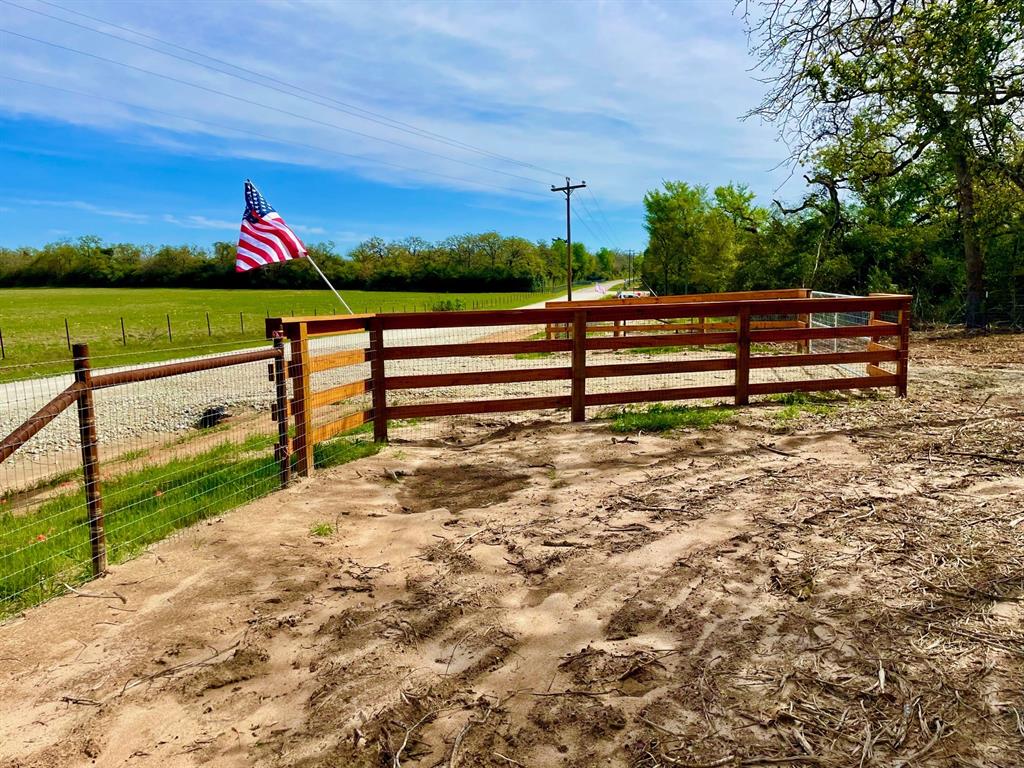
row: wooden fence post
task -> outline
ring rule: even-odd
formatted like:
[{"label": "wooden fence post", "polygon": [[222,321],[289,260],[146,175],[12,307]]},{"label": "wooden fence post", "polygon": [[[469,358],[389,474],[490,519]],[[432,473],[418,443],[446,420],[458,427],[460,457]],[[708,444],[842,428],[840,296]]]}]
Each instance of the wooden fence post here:
[{"label": "wooden fence post", "polygon": [[571,421],[576,422],[585,422],[586,372],[586,345],[587,323],[586,310],[577,310],[573,316],[572,378],[571,383]]},{"label": "wooden fence post", "polygon": [[376,316],[370,319],[369,337],[372,391],[372,405],[374,417],[374,440],[380,442],[388,441],[387,406],[384,349],[384,334],[381,319]]},{"label": "wooden fence post", "polygon": [[750,337],[750,311],[748,307],[742,307],[737,314],[737,334],[735,388],[735,405],[746,405],[749,401],[748,391],[749,385]]},{"label": "wooden fence post", "polygon": [[293,380],[293,397],[292,410],[294,415],[295,433],[293,444],[297,459],[296,471],[300,476],[307,477],[311,476],[313,469],[312,419],[312,412],[307,406],[307,400],[310,394],[309,352],[306,323],[298,323],[298,338],[291,339],[291,376]]},{"label": "wooden fence post", "polygon": [[275,448],[275,457],[279,464],[279,472],[281,487],[287,487],[290,481],[291,469],[291,460],[289,446],[288,424],[289,420],[288,411],[286,364],[284,357],[284,340],[282,336],[276,334],[273,340],[274,349],[280,351],[280,355],[274,359],[275,407],[275,416],[278,427],[278,442]]},{"label": "wooden fence post", "polygon": [[[810,347],[811,343],[810,339],[804,339],[796,343],[796,350],[798,353],[809,354],[811,350]],[[797,321],[801,323],[802,327],[807,328],[813,327],[813,314],[801,314],[797,316]],[[812,291],[809,289],[800,289],[801,294],[800,298],[812,298]]]},{"label": "wooden fence post", "polygon": [[898,338],[898,347],[900,354],[897,363],[897,375],[898,379],[897,390],[898,397],[906,397],[908,392],[908,377],[910,322],[911,314],[909,301],[898,313],[898,321],[900,325],[900,334]]},{"label": "wooden fence post", "polygon": [[83,466],[83,472],[90,536],[92,570],[94,578],[102,575],[107,569],[107,558],[102,500],[99,477],[99,460],[94,407],[91,383],[91,368],[87,344],[74,344],[73,349],[75,381],[85,385],[77,399]]}]

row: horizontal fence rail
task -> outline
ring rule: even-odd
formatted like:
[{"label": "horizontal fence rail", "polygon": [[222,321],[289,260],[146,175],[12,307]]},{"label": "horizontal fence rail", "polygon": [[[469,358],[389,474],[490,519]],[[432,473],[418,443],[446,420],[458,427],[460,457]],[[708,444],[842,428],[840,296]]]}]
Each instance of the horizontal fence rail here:
[{"label": "horizontal fence rail", "polygon": [[[292,359],[288,368],[293,394],[290,402],[298,473],[308,475],[312,468],[311,453],[315,441],[372,422],[376,440],[387,440],[390,421],[448,416],[568,408],[574,421],[584,421],[586,407],[690,399],[730,399],[745,405],[753,395],[894,387],[901,396],[906,394],[911,296],[901,295],[815,296],[807,289],[549,303],[544,309],[424,313],[267,319],[267,333],[289,338]],[[558,394],[460,400],[450,396],[440,402],[392,403],[395,394],[464,387],[541,382],[567,382],[569,391]],[[493,370],[393,373],[388,366],[424,361],[568,355],[566,362],[544,367],[502,366]],[[588,392],[588,381],[723,372],[733,375],[729,384],[648,388],[627,385],[616,391]],[[728,356],[640,363],[604,362],[604,353],[663,349],[726,350]],[[369,375],[325,389],[314,388],[312,375],[369,363]],[[822,368],[844,375],[752,382],[750,372]],[[314,427],[319,409],[344,407],[346,399],[370,395],[370,408],[355,407],[339,419]],[[366,345],[317,355],[310,342],[344,335]],[[816,344],[824,340],[836,343],[833,351],[822,351]],[[415,343],[404,343],[403,335],[416,332]],[[451,343],[450,332],[470,339]]]}]

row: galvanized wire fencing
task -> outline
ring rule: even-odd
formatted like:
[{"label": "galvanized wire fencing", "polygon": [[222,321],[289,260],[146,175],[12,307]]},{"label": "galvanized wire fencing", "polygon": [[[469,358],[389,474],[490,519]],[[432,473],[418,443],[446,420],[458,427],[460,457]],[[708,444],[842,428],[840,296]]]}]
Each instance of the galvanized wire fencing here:
[{"label": "galvanized wire fencing", "polygon": [[1,386],[0,433],[8,435],[0,446],[0,610],[1,615],[42,600],[105,570],[106,562],[120,562],[172,532],[279,487],[280,463],[274,458],[279,436],[271,415],[276,389],[266,367],[282,350],[268,347],[258,351],[186,358],[172,362],[132,368],[117,367],[117,356],[88,360],[86,349],[76,347],[76,371],[70,375],[10,382]]}]

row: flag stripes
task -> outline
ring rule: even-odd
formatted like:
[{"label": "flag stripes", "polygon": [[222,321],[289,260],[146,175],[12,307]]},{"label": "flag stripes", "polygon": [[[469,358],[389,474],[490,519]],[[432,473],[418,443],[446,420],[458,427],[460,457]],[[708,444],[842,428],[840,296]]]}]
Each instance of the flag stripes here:
[{"label": "flag stripes", "polygon": [[251,182],[247,180],[245,184],[245,194],[246,206],[241,225],[236,257],[236,272],[242,272],[308,255],[305,246],[275,210],[270,206]]}]

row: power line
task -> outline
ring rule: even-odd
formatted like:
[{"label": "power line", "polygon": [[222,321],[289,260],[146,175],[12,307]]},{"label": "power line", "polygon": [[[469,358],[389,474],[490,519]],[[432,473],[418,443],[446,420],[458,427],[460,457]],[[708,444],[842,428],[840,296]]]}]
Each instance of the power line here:
[{"label": "power line", "polygon": [[[613,241],[614,239],[593,213],[587,204],[584,198],[580,197],[578,201],[582,206],[584,211],[586,212],[586,216],[590,218],[596,227],[602,231],[600,235],[595,235],[599,241],[606,241],[608,245],[614,245]],[[581,215],[581,221],[585,220]],[[577,208],[577,213],[581,212]]]},{"label": "power line", "polygon": [[539,180],[504,171],[387,139],[277,107],[259,102],[224,91],[187,81],[176,77],[67,46],[27,35],[4,28],[0,28],[0,32],[59,49],[174,82],[264,109],[273,111],[330,128],[425,154],[468,166],[535,183],[541,183]]},{"label": "power line", "polygon": [[[314,102],[322,106],[399,131],[524,167],[556,175],[561,174],[534,164],[491,151],[390,117],[254,70],[243,67],[207,54],[119,24],[44,0],[36,0],[43,4],[77,16],[95,21],[223,65],[259,78],[255,80],[147,45],[101,30],[81,24],[6,0],[0,0],[6,4],[48,18],[118,40],[214,71],[292,96],[297,91],[331,103]],[[276,83],[290,90],[275,87],[267,83]]]},{"label": "power line", "polygon": [[607,230],[611,236],[612,242],[616,249],[622,251],[621,245],[618,241],[614,234],[614,231],[610,221],[605,214],[597,196],[594,194],[592,189],[588,187],[587,191],[599,213],[600,216],[605,225]]},{"label": "power line", "polygon": [[[579,209],[573,205],[573,209],[577,215],[581,224],[582,224],[595,239],[595,241],[599,243],[606,239],[603,235],[599,235],[590,225],[587,219]],[[594,223],[596,227],[596,221]]]},{"label": "power line", "polygon": [[276,137],[249,129],[230,126],[196,117],[166,111],[111,98],[107,96],[1,75],[0,79],[75,95],[116,104],[130,108],[143,110],[179,119],[187,120],[204,125],[249,135],[269,141],[360,160],[370,163],[389,166],[414,173],[435,176],[445,179],[535,197],[541,199],[548,199],[543,194],[528,190],[503,186],[414,167],[388,161],[311,144]]}]

